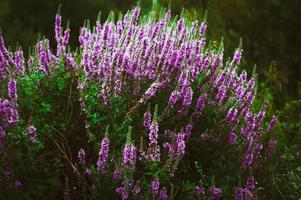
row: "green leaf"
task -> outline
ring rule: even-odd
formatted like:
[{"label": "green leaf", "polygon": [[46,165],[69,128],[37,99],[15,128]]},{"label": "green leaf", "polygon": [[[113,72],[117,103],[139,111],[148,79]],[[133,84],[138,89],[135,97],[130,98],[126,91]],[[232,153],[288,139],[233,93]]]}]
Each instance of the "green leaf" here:
[{"label": "green leaf", "polygon": [[45,103],[43,102],[41,106],[42,106],[42,110],[45,112],[51,112],[51,105],[47,103]]},{"label": "green leaf", "polygon": [[197,80],[198,83],[201,83],[203,81],[205,74],[205,72],[202,72],[199,76]]}]

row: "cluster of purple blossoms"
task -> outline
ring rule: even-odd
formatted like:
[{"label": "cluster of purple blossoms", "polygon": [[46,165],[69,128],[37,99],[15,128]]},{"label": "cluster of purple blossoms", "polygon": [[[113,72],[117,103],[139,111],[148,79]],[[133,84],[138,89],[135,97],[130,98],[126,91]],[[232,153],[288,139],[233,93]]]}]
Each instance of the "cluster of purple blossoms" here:
[{"label": "cluster of purple blossoms", "polygon": [[168,152],[168,156],[169,158],[174,160],[177,159],[181,159],[185,154],[186,142],[185,138],[186,134],[182,131],[178,132],[166,131],[166,133],[165,135],[170,138],[172,142],[165,142],[163,145],[163,146]]},{"label": "cluster of purple blossoms", "polygon": [[56,14],[55,19],[55,36],[57,43],[57,52],[56,56],[59,57],[62,55],[64,55],[66,52],[66,45],[68,44],[70,36],[70,29],[67,27],[65,31],[62,30],[62,17],[58,14]]},{"label": "cluster of purple blossoms", "polygon": [[168,199],[167,190],[164,186],[160,191],[159,196],[160,200],[167,200]]},{"label": "cluster of purple blossoms", "polygon": [[198,197],[202,199],[206,198],[205,197],[205,189],[201,186],[195,186],[194,190],[194,194]]},{"label": "cluster of purple blossoms", "polygon": [[203,109],[205,106],[206,101],[207,97],[206,93],[205,95],[200,95],[197,101],[194,112],[193,114],[197,116],[201,115],[201,113]]},{"label": "cluster of purple blossoms", "polygon": [[221,199],[223,192],[223,190],[219,188],[218,189],[215,185],[211,185],[213,186],[210,186],[209,191],[210,189],[211,195],[213,200],[217,200]]},{"label": "cluster of purple blossoms", "polygon": [[235,144],[237,137],[237,136],[234,132],[230,132],[228,135],[228,143],[232,145]]},{"label": "cluster of purple blossoms", "polygon": [[160,183],[159,178],[154,179],[151,183],[151,193],[155,195],[158,195],[159,193],[160,187]]},{"label": "cluster of purple blossoms", "polygon": [[97,163],[97,167],[99,172],[104,172],[104,170],[106,166],[109,155],[109,151],[110,141],[108,137],[107,136],[103,138],[101,142],[101,146],[98,157]]},{"label": "cluster of purple blossoms", "polygon": [[160,161],[160,146],[158,144],[158,137],[159,125],[157,121],[155,119],[151,124],[149,128],[150,132],[149,133],[149,144],[147,158],[148,159],[152,161]]},{"label": "cluster of purple blossoms", "polygon": [[275,116],[273,116],[269,123],[267,130],[267,132],[271,132],[274,128],[276,124],[277,120],[277,117]]},{"label": "cluster of purple blossoms", "polygon": [[2,122],[2,126],[3,128],[7,128],[12,126],[16,124],[19,118],[19,116],[18,112],[16,108],[16,104],[15,100],[11,101],[7,99],[4,99],[4,100],[0,98],[0,113]]},{"label": "cluster of purple blossoms", "polygon": [[21,181],[17,180],[15,182],[15,187],[17,190],[21,190],[22,189],[22,185]]},{"label": "cluster of purple blossoms", "polygon": [[126,143],[124,148],[123,151],[123,156],[122,165],[127,168],[134,168],[137,154],[136,148],[134,144],[130,143]]},{"label": "cluster of purple blossoms", "polygon": [[86,156],[85,152],[83,148],[82,148],[78,151],[78,155],[79,163],[83,165],[86,163]]},{"label": "cluster of purple blossoms", "polygon": [[128,195],[124,188],[125,187],[118,187],[118,189],[117,187],[115,191],[117,191],[115,192],[119,194],[122,200],[126,200],[128,197]]},{"label": "cluster of purple blossoms", "polygon": [[8,83],[8,97],[9,97],[11,101],[15,101],[17,97],[17,91],[16,80],[12,79],[10,79]]},{"label": "cluster of purple blossoms", "polygon": [[28,127],[28,133],[30,137],[31,142],[34,143],[35,143],[37,135],[37,129],[33,126],[32,125]]},{"label": "cluster of purple blossoms", "polygon": [[143,124],[145,128],[149,128],[151,124],[151,112],[150,111],[146,111],[144,114],[144,123]]},{"label": "cluster of purple blossoms", "polygon": [[141,189],[138,185],[134,185],[132,189],[132,192],[134,196],[138,196],[141,191]]}]

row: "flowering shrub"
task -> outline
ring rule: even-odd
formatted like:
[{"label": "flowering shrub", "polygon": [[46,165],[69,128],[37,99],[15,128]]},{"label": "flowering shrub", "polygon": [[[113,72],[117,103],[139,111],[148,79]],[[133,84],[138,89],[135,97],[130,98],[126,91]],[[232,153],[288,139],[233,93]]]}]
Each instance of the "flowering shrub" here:
[{"label": "flowering shrub", "polygon": [[2,36],[0,40],[0,79],[1,83],[0,116],[1,168],[3,172],[1,178],[7,195],[16,188],[19,196],[37,198],[48,193],[51,198],[75,199],[79,198],[126,199],[237,199],[258,199],[258,188],[263,187],[259,181],[256,185],[257,171],[268,162],[275,150],[277,141],[272,138],[272,132],[278,117],[267,115],[268,103],[256,98],[256,73],[248,75],[241,65],[242,45],[237,48],[232,59],[224,60],[223,49],[223,42],[207,44],[205,35],[208,22],[188,21],[184,15],[172,19],[170,11],[163,10],[159,13],[152,11],[147,15],[140,17],[140,8],[136,7],[116,20],[112,12],[104,24],[98,19],[93,27],[87,21],[80,31],[79,39],[80,47],[76,50],[71,50],[68,46],[70,32],[69,28],[63,29],[61,16],[57,13],[55,20],[56,51],[51,50],[48,38],[41,39],[32,50],[32,53],[25,62],[21,48],[13,52],[6,48]]}]

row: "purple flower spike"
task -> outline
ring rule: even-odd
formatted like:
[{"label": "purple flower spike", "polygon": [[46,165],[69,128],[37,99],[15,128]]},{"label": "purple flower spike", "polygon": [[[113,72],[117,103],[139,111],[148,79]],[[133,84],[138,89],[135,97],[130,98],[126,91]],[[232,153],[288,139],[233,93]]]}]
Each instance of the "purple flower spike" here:
[{"label": "purple flower spike", "polygon": [[28,133],[30,137],[32,143],[35,143],[37,134],[37,129],[33,126],[29,126],[28,129]]},{"label": "purple flower spike", "polygon": [[241,49],[237,49],[235,53],[232,61],[232,65],[234,66],[238,64],[239,64],[239,63],[241,59],[242,54],[242,50]]},{"label": "purple flower spike", "polygon": [[132,192],[134,196],[138,196],[141,190],[141,189],[138,185],[134,185],[133,190],[132,188]]},{"label": "purple flower spike", "polygon": [[114,177],[113,175],[114,180],[120,180],[122,178],[121,173],[122,172],[118,169],[115,169],[114,172]]},{"label": "purple flower spike", "polygon": [[167,200],[168,199],[167,190],[164,186],[160,191],[159,196],[160,200]]},{"label": "purple flower spike", "polygon": [[123,186],[116,188],[116,190],[115,190],[120,196],[122,200],[124,200],[128,199],[128,194],[126,190]]},{"label": "purple flower spike", "polygon": [[149,128],[151,124],[151,113],[152,112],[148,111],[144,113],[144,123],[143,124],[145,128]]},{"label": "purple flower spike", "polygon": [[78,155],[79,163],[83,165],[84,163],[85,165],[85,153],[84,149],[81,148],[78,152]]},{"label": "purple flower spike", "polygon": [[268,133],[272,131],[273,130],[275,126],[277,121],[277,117],[275,116],[273,116],[269,123],[267,130]]},{"label": "purple flower spike", "polygon": [[136,147],[132,144],[131,143],[127,143],[124,148],[123,151],[123,156],[122,165],[128,168],[133,168],[135,164],[137,153],[136,151]]},{"label": "purple flower spike", "polygon": [[245,185],[246,189],[247,189],[251,192],[253,192],[254,191],[256,187],[255,186],[255,180],[254,176],[250,176],[250,178],[249,176],[246,183],[246,187]]},{"label": "purple flower spike", "polygon": [[206,22],[202,22],[200,28],[200,36],[203,37],[204,37],[206,29],[207,29],[207,25]]},{"label": "purple flower spike", "polygon": [[185,134],[183,133],[177,133],[176,138],[176,152],[179,157],[180,157],[184,156],[185,152],[185,146],[186,148],[185,139]]},{"label": "purple flower spike", "polygon": [[99,172],[104,172],[109,155],[109,151],[110,141],[108,137],[104,137],[101,142],[101,147],[100,149],[98,158],[97,163],[97,168]]},{"label": "purple flower spike", "polygon": [[5,133],[4,129],[0,124],[0,140],[4,138],[6,134]]},{"label": "purple flower spike", "polygon": [[275,153],[277,144],[278,141],[274,139],[271,139],[269,143],[267,157],[269,158]]},{"label": "purple flower spike", "polygon": [[18,50],[17,52],[16,50],[14,57],[15,57],[14,64],[15,69],[14,70],[17,74],[21,74],[23,75],[25,71],[25,67],[24,66],[25,62],[23,54],[23,51],[22,50]]},{"label": "purple flower spike", "polygon": [[159,193],[160,183],[159,179],[158,178],[154,179],[151,183],[151,192],[155,195],[157,195]]},{"label": "purple flower spike", "polygon": [[198,197],[202,198],[201,199],[205,198],[205,189],[201,186],[195,186],[194,190],[194,194]]},{"label": "purple flower spike", "polygon": [[217,200],[221,199],[223,193],[222,189],[218,188],[214,185],[212,185],[209,189],[211,192],[212,198],[213,200]]},{"label": "purple flower spike", "polygon": [[57,41],[58,42],[59,42],[62,36],[62,26],[61,28],[62,17],[58,14],[56,14],[55,19],[55,37]]},{"label": "purple flower spike", "polygon": [[230,132],[228,136],[228,143],[232,145],[236,142],[237,136],[234,132]]},{"label": "purple flower spike", "polygon": [[15,187],[17,190],[21,190],[22,189],[22,185],[21,181],[17,180],[15,182]]},{"label": "purple flower spike", "polygon": [[254,157],[253,153],[249,153],[247,154],[246,154],[243,165],[245,167],[249,166],[253,163],[254,159]]},{"label": "purple flower spike", "polygon": [[17,97],[17,93],[16,80],[12,79],[10,79],[8,83],[8,95],[11,100],[15,101],[15,100]]},{"label": "purple flower spike", "polygon": [[197,116],[201,115],[202,110],[204,109],[207,97],[206,93],[205,95],[203,95],[199,96],[199,97],[196,104],[194,112],[194,115],[198,115]]},{"label": "purple flower spike", "polygon": [[236,200],[245,200],[244,195],[244,191],[241,187],[237,187],[236,189],[235,187],[235,191],[234,198]]}]

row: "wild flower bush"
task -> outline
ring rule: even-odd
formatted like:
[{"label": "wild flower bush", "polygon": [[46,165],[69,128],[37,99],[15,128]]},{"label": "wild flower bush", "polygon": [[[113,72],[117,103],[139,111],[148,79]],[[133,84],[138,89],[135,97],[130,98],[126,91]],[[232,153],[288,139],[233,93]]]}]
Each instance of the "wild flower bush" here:
[{"label": "wild flower bush", "polygon": [[172,18],[170,10],[152,11],[147,15],[140,16],[140,8],[136,7],[124,15],[120,15],[117,20],[112,12],[103,25],[98,18],[94,27],[88,22],[81,28],[79,38],[79,47],[73,51],[68,45],[70,33],[69,28],[63,29],[61,16],[57,14],[55,18],[55,36],[57,44],[56,48],[51,48],[48,38],[42,38],[31,51],[29,58],[25,60],[21,48],[13,52],[6,47],[1,36],[0,41],[0,136],[1,154],[0,165],[3,172],[1,179],[2,196],[8,198],[14,197],[35,199],[47,196],[50,199],[108,199],[232,199],[238,200],[259,198],[259,190],[265,187],[256,181],[258,169],[268,164],[278,142],[272,137],[277,117],[268,112],[268,102],[261,99],[256,99],[257,87],[256,72],[248,75],[241,65],[242,45],[236,49],[233,58],[224,59],[223,43],[207,42],[205,37],[207,22],[190,21],[183,15]]}]

